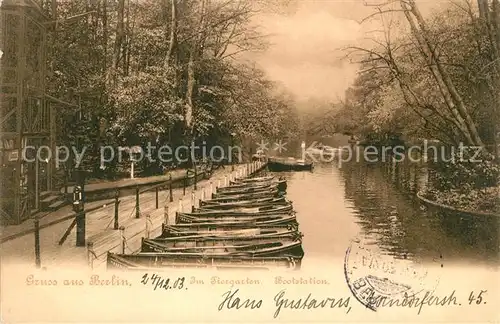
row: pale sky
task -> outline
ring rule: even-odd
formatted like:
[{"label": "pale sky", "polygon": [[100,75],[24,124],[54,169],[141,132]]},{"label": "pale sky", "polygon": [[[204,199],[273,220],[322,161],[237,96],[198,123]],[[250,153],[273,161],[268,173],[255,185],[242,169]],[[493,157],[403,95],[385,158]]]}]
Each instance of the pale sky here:
[{"label": "pale sky", "polygon": [[[343,98],[344,92],[356,76],[357,67],[342,58],[346,53],[339,50],[340,48],[361,43],[367,44],[366,38],[372,35],[365,32],[375,30],[377,21],[368,22],[361,24],[357,23],[372,13],[373,9],[363,5],[363,0],[297,0],[296,11],[287,15],[273,14],[259,15],[258,24],[262,27],[262,31],[273,35],[270,39],[272,45],[266,52],[252,55],[252,59],[265,70],[270,78],[282,83],[300,100],[306,100],[311,97],[335,101],[339,96]],[[424,14],[433,8],[437,2],[444,4],[448,0],[436,0],[431,2],[420,0],[420,9]],[[367,1],[379,3],[383,0],[369,0]]]}]

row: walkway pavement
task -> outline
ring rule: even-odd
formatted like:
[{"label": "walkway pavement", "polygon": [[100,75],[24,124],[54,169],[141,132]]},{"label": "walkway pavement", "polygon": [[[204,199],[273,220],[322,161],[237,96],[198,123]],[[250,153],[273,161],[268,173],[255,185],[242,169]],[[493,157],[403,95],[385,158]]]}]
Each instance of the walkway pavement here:
[{"label": "walkway pavement", "polygon": [[[115,181],[104,181],[96,183],[85,184],[85,191],[88,192],[128,187],[133,187],[137,185],[144,185],[167,181],[170,179],[170,175],[172,176],[172,180],[175,181],[184,178],[186,174],[187,169],[171,170],[169,174],[163,175],[140,178],[136,178],[132,179],[131,178],[123,179]],[[68,186],[68,193],[72,193],[73,189],[73,186]],[[60,190],[63,191],[63,189]]]}]

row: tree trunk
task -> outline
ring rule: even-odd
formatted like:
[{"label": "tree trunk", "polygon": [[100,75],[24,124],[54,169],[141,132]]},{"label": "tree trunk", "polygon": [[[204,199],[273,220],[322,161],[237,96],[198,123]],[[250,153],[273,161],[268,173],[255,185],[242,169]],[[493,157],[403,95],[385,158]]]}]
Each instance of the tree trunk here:
[{"label": "tree trunk", "polygon": [[178,26],[177,17],[177,0],[171,0],[171,13],[170,36],[170,41],[167,55],[166,60],[166,65],[169,66],[176,63],[176,59],[177,37],[177,24]]},{"label": "tree trunk", "polygon": [[117,17],[117,24],[116,37],[114,47],[113,60],[113,64],[111,70],[110,83],[115,84],[119,66],[121,57],[121,52],[124,36],[124,14],[125,0],[118,0]]},{"label": "tree trunk", "polygon": [[103,76],[105,76],[108,67],[107,64],[108,60],[107,54],[108,56],[108,50],[107,52],[108,46],[108,37],[109,33],[108,32],[107,11],[107,0],[102,0],[103,12],[102,22],[103,26],[103,44],[102,44],[104,52],[103,65]]},{"label": "tree trunk", "polygon": [[492,116],[493,148],[491,151],[495,156],[499,156],[497,137],[498,128],[497,124],[500,120],[500,42],[500,5],[498,0],[493,0],[492,2],[491,11],[487,0],[478,0],[479,14],[480,21],[485,24],[488,34],[488,38],[491,46],[492,52],[490,64],[492,65],[494,71],[492,79],[493,86],[489,87],[493,98],[494,98],[494,102],[492,106]]},{"label": "tree trunk", "polygon": [[192,137],[193,133],[193,121],[192,123],[193,115],[193,98],[195,90],[196,83],[196,79],[195,62],[198,58],[201,53],[200,52],[201,35],[204,27],[205,3],[206,0],[201,0],[200,9],[200,14],[199,25],[196,36],[193,41],[189,55],[189,59],[187,69],[187,86],[185,98],[186,99],[185,112],[185,122],[186,130]]},{"label": "tree trunk", "polygon": [[496,37],[495,42],[497,50],[497,56],[494,58],[497,65],[497,71],[495,80],[495,84],[497,91],[497,101],[495,106],[494,104],[494,110],[493,131],[494,141],[493,139],[494,147],[493,152],[498,159],[500,157],[499,152],[498,142],[499,132],[498,123],[500,123],[500,55],[499,51],[500,47],[500,0],[493,0],[492,13],[493,24],[495,31]]},{"label": "tree trunk", "polygon": [[174,70],[173,85],[174,92],[177,97],[179,95],[178,91],[179,77],[179,70],[177,66],[178,58],[177,48],[178,42],[177,38],[178,28],[178,11],[177,0],[171,0],[171,14],[169,44],[167,55],[165,59],[165,68],[171,68]]},{"label": "tree trunk", "polygon": [[129,54],[130,46],[130,0],[127,1],[126,17],[126,21],[124,35],[124,41],[122,46],[123,56],[122,55],[123,63],[123,73],[126,77],[129,73],[129,65],[128,65],[130,61],[129,58],[130,52]]}]

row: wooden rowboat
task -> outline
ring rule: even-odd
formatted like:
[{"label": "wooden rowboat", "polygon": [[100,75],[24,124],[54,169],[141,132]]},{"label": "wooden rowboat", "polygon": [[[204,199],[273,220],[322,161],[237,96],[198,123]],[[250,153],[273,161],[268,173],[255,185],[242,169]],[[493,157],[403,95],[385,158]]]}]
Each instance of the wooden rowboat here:
[{"label": "wooden rowboat", "polygon": [[255,194],[264,193],[277,192],[278,190],[276,186],[272,187],[252,188],[250,188],[238,190],[222,191],[218,189],[216,190],[215,197],[221,197],[239,195]]},{"label": "wooden rowboat", "polygon": [[284,227],[275,227],[278,229],[272,230],[262,230],[259,228],[241,229],[225,231],[186,232],[180,232],[187,235],[175,236],[162,236],[152,239],[154,241],[161,242],[165,244],[169,244],[173,247],[187,245],[192,247],[191,243],[187,244],[187,242],[209,242],[206,244],[211,244],[215,242],[232,243],[238,243],[245,242],[245,244],[258,243],[262,243],[280,240],[290,240],[294,241],[302,239],[302,233],[292,228]]},{"label": "wooden rowboat", "polygon": [[254,186],[269,185],[275,185],[286,184],[287,181],[284,179],[273,179],[264,181],[246,182],[240,181],[242,180],[230,180],[229,183],[229,187],[234,188],[242,188]]},{"label": "wooden rowboat", "polygon": [[172,256],[159,253],[142,253],[131,255],[107,253],[107,265],[108,269],[138,270],[142,270],[164,268],[203,268],[226,269],[236,269],[267,270],[275,268],[284,268],[292,270],[296,270],[300,269],[301,259],[290,257],[261,257],[243,256],[236,258],[229,256],[221,256],[211,257],[195,255],[183,255],[172,258]]},{"label": "wooden rowboat", "polygon": [[291,157],[287,158],[280,158],[277,157],[273,158],[268,158],[268,170],[277,172],[284,171],[310,171],[313,167],[313,163],[302,160],[296,159]]},{"label": "wooden rowboat", "polygon": [[256,182],[270,181],[275,179],[275,177],[273,176],[264,176],[262,177],[242,178],[237,178],[236,181],[241,182],[249,183]]},{"label": "wooden rowboat", "polygon": [[272,189],[274,190],[258,191],[260,192],[248,193],[237,194],[231,193],[226,194],[216,193],[212,194],[212,199],[229,200],[227,201],[236,200],[243,200],[254,199],[272,197],[276,197],[281,196],[280,192],[276,189]]},{"label": "wooden rowboat", "polygon": [[288,225],[253,227],[222,227],[215,225],[208,225],[204,223],[196,223],[192,224],[185,224],[167,225],[163,224],[161,237],[177,237],[197,235],[212,235],[233,236],[250,236],[272,234],[276,234],[288,232],[298,232],[298,226]]},{"label": "wooden rowboat", "polygon": [[252,194],[243,195],[229,196],[222,196],[205,200],[209,203],[236,203],[246,201],[259,201],[263,199],[268,199],[279,198],[283,197],[283,195],[279,193],[272,194],[264,193],[254,194],[256,193]]},{"label": "wooden rowboat", "polygon": [[169,248],[195,247],[199,246],[207,249],[212,248],[217,249],[217,246],[224,245],[245,245],[267,243],[279,241],[283,242],[292,241],[301,241],[303,236],[301,232],[291,229],[283,228],[281,232],[275,231],[269,231],[269,233],[261,233],[257,227],[253,229],[246,229],[247,233],[241,232],[239,236],[233,236],[234,231],[215,232],[202,234],[196,233],[193,235],[182,236],[164,237],[163,236],[152,239],[148,238],[142,238],[145,240],[160,243]]},{"label": "wooden rowboat", "polygon": [[285,256],[294,257],[300,259],[304,256],[301,240],[292,240],[286,241],[282,240],[270,239],[261,243],[246,243],[242,240],[239,245],[235,242],[227,242],[227,243],[208,241],[198,241],[182,242],[185,246],[180,246],[181,242],[177,242],[177,246],[173,246],[167,242],[148,239],[143,239],[142,244],[141,253],[160,253],[169,255],[174,258],[180,255],[196,255],[209,257],[224,256],[260,256],[264,257]]},{"label": "wooden rowboat", "polygon": [[[178,223],[175,225],[168,225],[171,226],[175,226],[178,228],[189,228],[189,230],[193,230],[195,228],[202,228],[206,230],[227,230],[242,229],[259,227],[255,220],[239,221],[223,221],[215,219],[209,221],[198,224],[188,223]],[[163,226],[168,226],[164,224]]]},{"label": "wooden rowboat", "polygon": [[[232,188],[249,188],[263,186],[267,185],[275,187],[280,191],[286,191],[287,187],[287,181],[284,179],[280,179],[278,180],[274,179],[269,181],[255,182],[230,181],[230,185],[227,187],[219,188],[223,191],[231,191]],[[227,188],[231,188],[231,189],[224,190]]]},{"label": "wooden rowboat", "polygon": [[188,214],[194,214],[206,217],[219,216],[217,215],[234,216],[255,216],[290,213],[293,212],[293,204],[289,203],[285,205],[272,205],[261,207],[240,207],[231,209],[221,210],[214,209],[196,208],[193,213],[185,213]]},{"label": "wooden rowboat", "polygon": [[264,209],[273,207],[282,206],[287,206],[293,204],[289,201],[283,200],[283,201],[279,200],[276,202],[264,203],[240,205],[236,204],[223,204],[225,205],[217,204],[207,204],[203,205],[199,208],[194,209],[196,210],[221,210],[232,211],[243,210],[253,208],[260,208]]},{"label": "wooden rowboat", "polygon": [[220,187],[216,189],[216,192],[220,194],[228,193],[241,194],[256,192],[270,190],[276,189],[277,188],[277,184],[261,184],[263,185],[241,186],[234,186]]},{"label": "wooden rowboat", "polygon": [[176,215],[176,223],[216,223],[217,221],[224,222],[237,222],[239,221],[243,223],[254,222],[256,227],[265,226],[288,224],[297,224],[296,217],[295,215],[275,215],[253,216],[228,216],[220,215],[213,217],[204,217],[190,214],[178,213]]},{"label": "wooden rowboat", "polygon": [[274,205],[286,205],[292,203],[284,197],[274,198],[270,197],[272,198],[267,198],[252,200],[232,202],[225,203],[217,202],[212,202],[211,200],[205,201],[200,201],[201,208],[208,209],[220,209],[224,210],[242,207],[264,207]]}]

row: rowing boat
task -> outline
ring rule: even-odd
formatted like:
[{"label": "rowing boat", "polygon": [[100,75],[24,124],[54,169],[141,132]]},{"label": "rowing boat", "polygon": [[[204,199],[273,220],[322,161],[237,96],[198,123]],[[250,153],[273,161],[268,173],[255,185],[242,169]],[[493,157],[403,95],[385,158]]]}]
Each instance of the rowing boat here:
[{"label": "rowing boat", "polygon": [[269,183],[265,184],[253,185],[238,186],[234,186],[232,185],[224,187],[220,187],[216,189],[216,192],[221,194],[226,193],[234,193],[241,194],[255,192],[270,190],[276,189],[279,185],[276,183]]},{"label": "rowing boat", "polygon": [[215,198],[213,194],[211,199],[207,200],[208,203],[235,203],[245,201],[257,201],[263,199],[268,199],[279,198],[284,197],[282,193],[277,192],[275,193],[258,193],[242,195],[226,196],[222,196],[216,197]]},{"label": "rowing boat", "polygon": [[200,268],[231,269],[266,270],[277,268],[286,268],[292,270],[300,270],[301,258],[287,257],[262,257],[242,256],[235,258],[232,256],[219,256],[211,257],[196,255],[181,255],[174,258],[169,255],[158,253],[141,253],[132,255],[118,254],[108,252],[107,257],[107,269],[147,270],[145,269],[170,268]]},{"label": "rowing boat", "polygon": [[239,221],[243,223],[254,222],[256,227],[286,224],[297,224],[296,217],[295,215],[287,215],[289,214],[281,215],[246,216],[230,216],[220,215],[209,217],[203,217],[199,215],[194,214],[176,213],[176,223],[216,223],[217,221],[224,222],[237,222]]},{"label": "rowing boat", "polygon": [[229,181],[230,185],[227,187],[218,188],[221,192],[234,191],[240,189],[242,190],[248,188],[257,188],[265,186],[272,186],[270,187],[276,188],[280,191],[285,192],[287,188],[287,181],[283,179],[279,179],[281,180],[275,180],[259,182],[253,182],[247,183],[249,182],[233,181]]},{"label": "rowing boat", "polygon": [[227,201],[255,199],[262,198],[273,197],[277,197],[283,195],[276,189],[272,189],[274,190],[269,190],[251,193],[238,194],[228,193],[229,194],[213,193],[212,196],[212,200],[218,199],[221,200],[227,200]]},{"label": "rowing boat", "polygon": [[180,241],[175,243],[164,241],[149,239],[142,239],[141,253],[160,253],[169,255],[174,258],[180,255],[195,255],[211,257],[222,256],[262,256],[266,257],[281,256],[286,256],[302,258],[304,253],[300,239],[296,240],[290,239],[291,240],[282,239],[278,240],[269,237],[269,239],[243,240],[239,242],[233,240],[226,242],[208,240]]},{"label": "rowing boat", "polygon": [[250,183],[257,182],[270,181],[275,179],[275,177],[273,176],[264,176],[262,177],[242,178],[236,178],[236,181],[241,182]]},{"label": "rowing boat", "polygon": [[264,207],[272,205],[286,205],[290,203],[285,197],[281,197],[277,198],[269,197],[271,198],[265,198],[261,199],[231,202],[223,203],[225,202],[214,202],[210,200],[204,201],[200,201],[200,207],[206,209],[230,209],[242,207]]},{"label": "rowing boat", "polygon": [[310,171],[313,167],[313,163],[293,158],[294,157],[282,158],[275,157],[273,158],[269,158],[267,166],[270,171],[277,171],[275,172],[284,171]]},{"label": "rowing boat", "polygon": [[194,212],[189,214],[194,214],[209,217],[220,215],[231,216],[254,216],[269,215],[283,213],[289,213],[293,212],[293,204],[289,203],[285,205],[272,205],[260,207],[239,207],[231,209],[221,210],[206,208],[195,208]]},{"label": "rowing boat", "polygon": [[223,190],[222,188],[218,188],[215,195],[219,197],[229,196],[240,195],[255,194],[278,191],[277,186],[267,186],[265,187],[255,188],[250,188],[231,190]]},{"label": "rowing boat", "polygon": [[[163,244],[167,247],[171,248],[192,247],[196,247],[200,246],[208,249],[209,247],[216,249],[218,245],[238,245],[245,244],[243,245],[266,243],[278,241],[284,242],[287,241],[300,241],[302,237],[302,233],[296,230],[283,227],[278,230],[270,231],[261,231],[257,228],[235,231],[206,232],[202,233],[196,232],[192,235],[176,236],[172,236],[166,237],[162,236],[152,239],[143,238],[143,239]],[[240,232],[238,236],[232,235],[236,232]]]},{"label": "rowing boat", "polygon": [[233,226],[229,227],[221,226],[217,224],[193,223],[195,224],[189,224],[163,225],[162,230],[162,235],[159,237],[177,237],[199,235],[207,235],[238,236],[252,236],[264,234],[276,234],[294,231],[298,232],[298,226],[288,225],[271,226],[253,227],[249,227],[244,225],[240,227]]},{"label": "rowing boat", "polygon": [[[264,230],[260,228],[239,229],[235,230],[223,231],[188,232],[180,232],[185,235],[166,236],[162,235],[152,240],[175,246],[183,246],[184,243],[189,242],[213,242],[220,241],[225,243],[232,242],[247,242],[248,245],[252,242],[257,242],[262,243],[263,241],[268,242],[271,240],[296,240],[302,238],[302,234],[293,227],[281,226],[283,227],[277,227],[273,230]],[[169,230],[167,226],[165,230]]]},{"label": "rowing boat", "polygon": [[244,182],[240,179],[230,180],[229,182],[229,186],[223,188],[244,188],[261,186],[270,185],[281,185],[285,184],[286,185],[287,180],[285,179],[279,178],[281,179],[274,179],[262,181],[246,182]]},{"label": "rowing boat", "polygon": [[293,204],[289,201],[283,200],[279,200],[271,202],[256,203],[254,204],[250,203],[244,204],[205,204],[200,207],[194,210],[224,210],[229,211],[242,210],[252,208],[263,208],[263,209],[272,207],[277,206],[287,206]]}]

